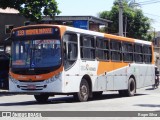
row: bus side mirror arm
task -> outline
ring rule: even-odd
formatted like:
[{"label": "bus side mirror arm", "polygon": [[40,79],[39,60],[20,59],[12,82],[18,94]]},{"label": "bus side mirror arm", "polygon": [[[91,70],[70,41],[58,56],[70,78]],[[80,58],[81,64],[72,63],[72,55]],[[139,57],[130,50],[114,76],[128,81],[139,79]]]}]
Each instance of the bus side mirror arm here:
[{"label": "bus side mirror arm", "polygon": [[11,40],[11,37],[9,37],[4,40],[7,41]]},{"label": "bus side mirror arm", "polygon": [[67,44],[65,41],[63,45],[64,58],[66,61],[68,59],[67,55],[68,51],[67,47],[68,49]]}]

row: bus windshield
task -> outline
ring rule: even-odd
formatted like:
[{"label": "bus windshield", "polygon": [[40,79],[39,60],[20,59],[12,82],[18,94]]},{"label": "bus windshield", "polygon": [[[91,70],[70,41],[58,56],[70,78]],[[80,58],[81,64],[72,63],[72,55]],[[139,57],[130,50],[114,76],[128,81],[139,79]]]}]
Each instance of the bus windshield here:
[{"label": "bus windshield", "polygon": [[61,50],[60,40],[54,39],[41,39],[39,40],[27,40],[21,41],[23,40],[17,40],[13,41],[12,46],[12,68],[41,68],[52,67],[59,66],[61,63]]}]

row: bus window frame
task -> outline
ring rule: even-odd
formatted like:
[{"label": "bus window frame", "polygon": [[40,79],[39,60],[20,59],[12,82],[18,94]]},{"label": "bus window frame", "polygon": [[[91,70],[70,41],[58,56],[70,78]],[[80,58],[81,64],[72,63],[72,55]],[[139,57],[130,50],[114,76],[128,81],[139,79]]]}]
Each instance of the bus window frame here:
[{"label": "bus window frame", "polygon": [[[123,62],[122,55],[122,41],[115,39],[110,39],[110,60],[113,62]],[[119,50],[111,49],[111,43],[114,42],[120,43],[120,49]],[[116,60],[112,59],[112,52],[118,52],[116,53],[120,54],[120,60]]]},{"label": "bus window frame", "polygon": [[[96,39],[94,35],[86,34],[80,34],[79,38],[80,40],[80,58],[83,60],[91,61],[95,61],[96,59]],[[89,49],[95,51],[93,52],[94,54],[94,58],[86,58],[82,57],[82,50],[85,49]],[[82,37],[90,38],[94,40],[94,42],[93,40],[94,45],[93,47],[89,46],[91,47],[84,46],[83,47],[81,42],[84,42],[82,40],[83,38]],[[92,46],[92,43],[91,44]]]},{"label": "bus window frame", "polygon": [[[140,63],[140,64],[144,63],[144,59],[143,50],[143,44],[139,43],[134,43],[134,62],[136,63]],[[136,58],[135,56],[137,55],[141,55],[142,57],[142,61],[138,62],[140,61],[136,61],[137,56]],[[141,46],[141,52],[140,54],[138,50],[137,52],[135,47],[136,45]]]},{"label": "bus window frame", "polygon": [[[143,47],[142,52],[143,50],[143,62],[146,64],[151,64],[152,62],[152,56],[153,58],[152,53],[152,47],[153,46],[144,44]],[[145,56],[150,56],[151,58],[150,62],[146,61],[148,62],[145,61]],[[150,53],[146,53],[144,49],[144,47],[149,47],[147,49],[149,50],[150,48]]]},{"label": "bus window frame", "polygon": [[[95,42],[96,40],[96,59],[99,61],[106,61],[104,62],[110,61],[110,39],[105,37],[101,37],[97,36]],[[108,59],[104,59],[98,58],[97,53],[98,55],[98,50],[100,50],[104,52],[106,52],[107,50],[108,54]],[[104,41],[102,42],[107,41],[108,43],[108,49],[104,48],[101,48],[97,46],[97,41]]]},{"label": "bus window frame", "polygon": [[[124,41],[122,43],[122,59],[124,63],[133,63],[134,61],[134,43],[130,42]],[[130,61],[124,60],[124,54],[132,54],[132,60]],[[128,47],[129,44],[132,45],[132,51],[131,51],[127,50],[129,51],[124,51],[124,47],[123,49],[125,43],[126,44],[127,44]],[[129,48],[127,48],[127,49],[128,49]]]}]

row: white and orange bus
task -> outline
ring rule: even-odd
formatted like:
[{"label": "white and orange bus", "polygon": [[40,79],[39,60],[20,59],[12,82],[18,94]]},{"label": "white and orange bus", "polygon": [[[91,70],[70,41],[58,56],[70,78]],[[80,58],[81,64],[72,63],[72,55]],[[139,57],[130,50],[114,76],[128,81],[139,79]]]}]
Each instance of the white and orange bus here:
[{"label": "white and orange bus", "polygon": [[107,34],[65,26],[45,24],[39,25],[32,25],[16,28],[12,30],[11,37],[12,42],[11,53],[11,58],[9,82],[9,88],[10,92],[13,92],[33,94],[38,102],[44,102],[48,100],[49,96],[53,95],[62,94],[72,95],[80,101],[86,101],[90,98],[97,95],[101,95],[103,91],[119,91],[119,94],[123,96],[132,96],[136,93],[136,89],[155,84],[154,83],[155,75],[153,53],[153,47],[151,42],[134,39]]}]

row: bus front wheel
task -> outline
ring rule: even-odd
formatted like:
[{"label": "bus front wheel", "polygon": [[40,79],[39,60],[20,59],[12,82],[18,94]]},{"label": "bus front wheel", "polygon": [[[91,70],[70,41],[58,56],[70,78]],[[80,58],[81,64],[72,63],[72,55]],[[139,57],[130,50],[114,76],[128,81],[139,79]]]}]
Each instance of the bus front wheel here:
[{"label": "bus front wheel", "polygon": [[42,103],[48,102],[47,101],[49,97],[49,95],[47,94],[41,94],[39,95],[34,95],[35,98],[37,102]]},{"label": "bus front wheel", "polygon": [[77,98],[75,99],[81,102],[84,102],[88,100],[89,96],[89,87],[88,83],[86,79],[82,79],[81,83],[80,84],[79,92],[74,95],[74,98]]}]

